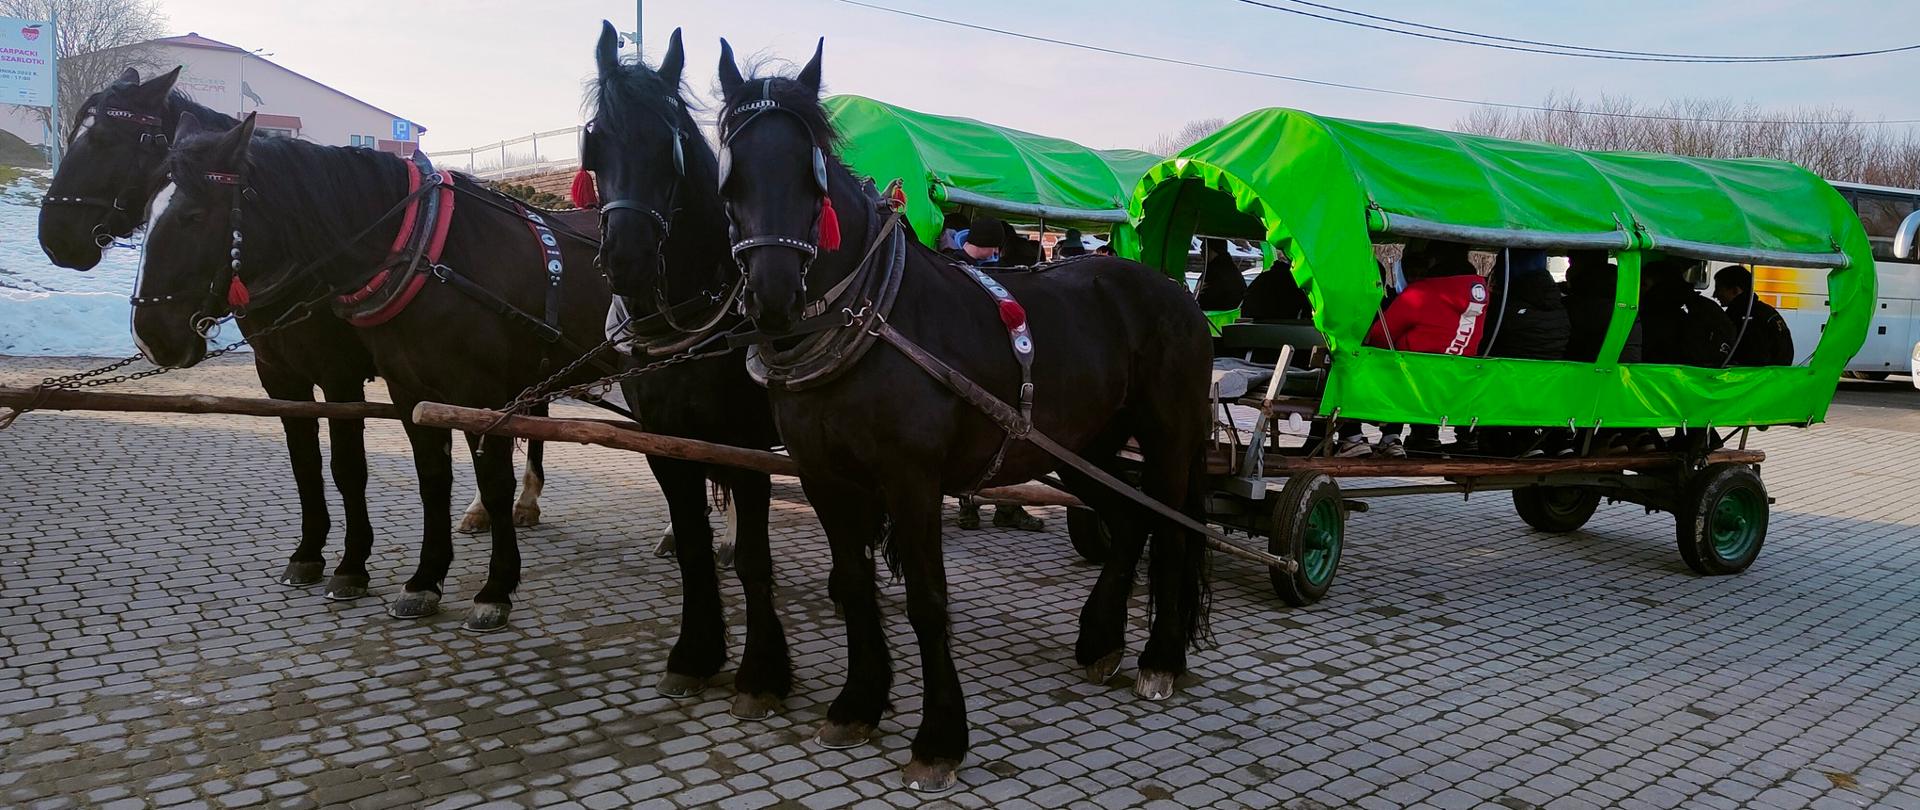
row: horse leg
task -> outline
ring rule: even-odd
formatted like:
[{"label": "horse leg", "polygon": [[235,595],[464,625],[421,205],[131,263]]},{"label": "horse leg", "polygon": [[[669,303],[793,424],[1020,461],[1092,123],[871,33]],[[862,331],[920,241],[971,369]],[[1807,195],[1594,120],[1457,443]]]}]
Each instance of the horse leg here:
[{"label": "horse leg", "polygon": [[740,719],[761,719],[773,715],[792,690],[792,669],[784,629],[776,606],[774,574],[768,532],[768,514],[770,502],[770,478],[764,474],[713,468],[729,490],[729,531],[735,538],[735,566],[745,594],[747,611],[745,652],[736,676],[736,693],[730,713]]},{"label": "horse leg", "polygon": [[474,496],[463,512],[462,517],[455,530],[460,533],[471,535],[490,530],[491,526],[490,518],[487,512],[480,492],[476,489]]},{"label": "horse leg", "polygon": [[[351,600],[367,595],[370,579],[366,565],[372,551],[373,535],[366,499],[366,487],[369,479],[364,440],[364,420],[328,419],[331,444],[331,469],[333,481],[343,503],[346,526],[342,558],[326,588],[326,598],[338,601]],[[329,402],[364,402],[364,385],[357,379],[350,382],[326,386],[324,391]]]},{"label": "horse leg", "polygon": [[[287,586],[305,586],[320,583],[324,569],[324,545],[330,530],[330,518],[325,498],[317,419],[282,418],[282,425],[301,510],[301,538],[278,581]],[[313,386],[307,381],[274,374],[263,369],[258,373],[263,388],[270,397],[283,400],[314,401]]]},{"label": "horse leg", "polygon": [[442,585],[452,560],[451,522],[449,512],[452,483],[450,430],[426,427],[407,421],[403,423],[413,454],[422,509],[422,538],[420,556],[416,571],[406,584],[404,592],[389,605],[388,614],[396,618],[424,618],[438,613],[442,592]]},{"label": "horse leg", "polygon": [[[539,524],[541,515],[539,499],[543,492],[545,478],[543,458],[544,454],[544,442],[534,440],[528,442],[526,467],[521,479],[521,486],[513,508],[513,523],[519,527],[531,527]],[[543,417],[547,416],[546,405],[537,406],[533,415]]]},{"label": "horse leg", "polygon": [[[1171,697],[1177,691],[1176,678],[1187,671],[1186,651],[1199,633],[1205,608],[1206,572],[1205,546],[1192,533],[1154,515],[1141,514],[1152,533],[1149,555],[1150,626],[1148,640],[1141,654],[1135,692],[1139,697],[1156,701]],[[1196,477],[1204,468],[1201,448],[1187,436],[1172,430],[1145,430],[1139,436],[1142,459],[1142,491],[1151,498],[1192,515],[1198,513],[1187,502],[1190,493],[1198,494]],[[1161,425],[1183,425],[1177,419]]]},{"label": "horse leg", "polygon": [[668,657],[667,670],[657,685],[657,691],[666,697],[685,698],[697,696],[725,663],[728,642],[705,502],[707,480],[702,465],[651,455],[646,459],[667,501],[674,532],[681,539],[674,548],[682,583],[682,618],[679,636]]},{"label": "horse leg", "polygon": [[468,434],[477,483],[491,523],[491,549],[487,579],[476,596],[461,629],[473,632],[485,632],[506,628],[513,594],[520,581],[521,558],[517,543],[517,529],[511,517],[515,492],[513,461],[513,439],[502,436],[477,436]]},{"label": "horse leg", "polygon": [[861,746],[873,735],[888,702],[892,676],[891,659],[878,606],[874,564],[869,551],[881,528],[883,515],[869,490],[820,476],[802,477],[802,485],[828,538],[833,558],[828,593],[845,618],[848,643],[847,680],[827,711],[827,718],[814,738],[829,750]]},{"label": "horse leg", "polygon": [[941,549],[941,495],[934,480],[891,480],[885,491],[888,512],[892,519],[891,547],[904,578],[908,614],[918,642],[923,671],[924,690],[923,719],[911,745],[912,757],[901,774],[908,789],[931,794],[942,793],[957,786],[957,770],[968,749],[968,731],[963,693],[952,657],[949,635],[948,589]]},{"label": "horse leg", "polygon": [[1109,533],[1109,551],[1102,564],[1102,572],[1082,609],[1076,649],[1076,662],[1082,666],[1084,679],[1091,684],[1103,684],[1118,671],[1125,653],[1126,623],[1138,565],[1147,537],[1137,506],[1084,475],[1064,468],[1060,474],[1072,493],[1080,498],[1100,516]]}]

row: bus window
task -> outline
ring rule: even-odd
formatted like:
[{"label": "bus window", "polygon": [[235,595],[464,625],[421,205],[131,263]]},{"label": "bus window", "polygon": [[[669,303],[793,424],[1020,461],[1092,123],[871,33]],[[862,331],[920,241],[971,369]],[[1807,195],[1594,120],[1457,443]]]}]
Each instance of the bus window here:
[{"label": "bus window", "polygon": [[[1873,254],[1876,261],[1891,261],[1899,258],[1893,255],[1893,244],[1896,233],[1905,219],[1920,208],[1920,195],[1907,195],[1857,189],[1850,192],[1854,205],[1872,245]],[[1916,257],[1906,257],[1910,261]]]}]

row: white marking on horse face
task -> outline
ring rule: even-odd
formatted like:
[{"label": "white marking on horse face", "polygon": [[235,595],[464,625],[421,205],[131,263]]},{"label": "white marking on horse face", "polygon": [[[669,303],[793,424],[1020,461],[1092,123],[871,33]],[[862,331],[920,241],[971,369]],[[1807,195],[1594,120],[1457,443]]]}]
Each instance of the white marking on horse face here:
[{"label": "white marking on horse face", "polygon": [[91,113],[84,117],[76,129],[71,145],[77,145],[88,135],[96,120],[96,116]]},{"label": "white marking on horse face", "polygon": [[[178,187],[169,180],[156,195],[152,207],[152,215],[150,222],[157,225],[170,206]],[[133,294],[137,297],[143,296],[144,273],[146,268],[148,253],[153,243],[153,230],[151,226],[149,232],[141,247],[140,259],[136,267],[136,275]],[[153,353],[141,339],[137,329],[133,329],[133,308],[129,307],[130,330],[137,348],[149,362],[155,362]]]}]

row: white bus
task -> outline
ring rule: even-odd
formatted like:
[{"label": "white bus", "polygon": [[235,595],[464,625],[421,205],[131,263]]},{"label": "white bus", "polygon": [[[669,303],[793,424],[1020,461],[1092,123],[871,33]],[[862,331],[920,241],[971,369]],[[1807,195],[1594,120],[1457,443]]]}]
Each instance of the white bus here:
[{"label": "white bus", "polygon": [[[1848,375],[1867,379],[1881,379],[1913,369],[1920,336],[1920,257],[1912,250],[1913,229],[1920,224],[1920,190],[1832,182],[1857,212],[1871,241],[1878,279],[1876,308],[1863,346],[1847,366]],[[1756,293],[1777,308],[1792,330],[1797,362],[1804,362],[1817,344],[1830,314],[1825,271],[1764,266],[1754,267]],[[1897,240],[1905,255],[1895,255]]]}]

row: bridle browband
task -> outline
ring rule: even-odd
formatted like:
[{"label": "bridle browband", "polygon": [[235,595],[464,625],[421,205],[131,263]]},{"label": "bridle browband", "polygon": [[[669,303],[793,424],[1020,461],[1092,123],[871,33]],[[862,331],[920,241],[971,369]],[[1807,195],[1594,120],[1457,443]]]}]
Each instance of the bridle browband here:
[{"label": "bridle browband", "polygon": [[[138,181],[142,174],[140,170],[140,159],[137,155],[127,177],[123,177],[116,195],[110,198],[51,194],[43,196],[42,204],[104,209],[104,213],[92,230],[96,246],[103,249],[112,246],[115,239],[108,221],[115,215],[127,216],[134,214],[134,206],[139,204],[138,196],[142,190]],[[95,108],[82,116],[82,121],[90,114],[126,122],[142,127],[138,142],[140,146],[158,146],[162,155],[172,142],[165,130],[164,120],[160,117],[121,108]]]},{"label": "bridle browband", "polygon": [[[824,200],[830,200],[824,149],[819,145],[823,142],[811,121],[797,111],[778,103],[771,95],[772,78],[761,79],[761,98],[736,105],[728,114],[721,142],[719,185],[723,190],[730,175],[732,160],[732,143],[748,126],[769,113],[784,114],[799,122],[808,135],[815,191]],[[810,231],[810,240],[781,235],[765,234],[740,237],[730,201],[725,206],[732,242],[729,249],[744,278],[747,272],[744,254],[753,249],[765,247],[783,247],[803,254],[801,272],[803,289],[808,271],[821,252],[821,224],[826,205],[817,208]]]}]

